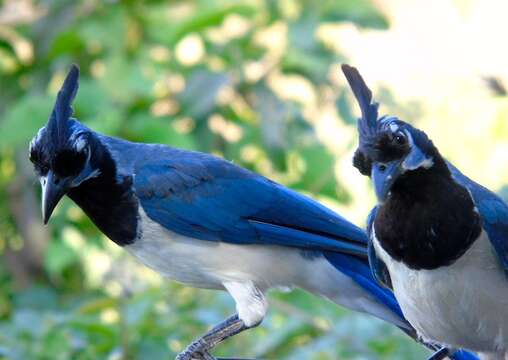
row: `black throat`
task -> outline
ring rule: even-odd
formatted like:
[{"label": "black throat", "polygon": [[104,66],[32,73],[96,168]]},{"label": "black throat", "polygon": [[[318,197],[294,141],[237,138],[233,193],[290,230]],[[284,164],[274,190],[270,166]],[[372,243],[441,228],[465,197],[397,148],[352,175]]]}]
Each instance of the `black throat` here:
[{"label": "black throat", "polygon": [[434,159],[434,165],[429,169],[420,169],[403,174],[392,186],[391,193],[385,202],[380,206],[374,224],[377,239],[384,250],[393,258],[406,264],[411,269],[433,269],[454,263],[471,245],[481,233],[481,219],[476,211],[470,195],[466,189],[454,181],[446,164],[439,154]]},{"label": "black throat", "polygon": [[116,166],[109,152],[106,148],[98,139],[94,139],[92,150],[93,155],[91,160],[94,167],[100,169],[100,174],[96,177],[88,180],[68,192],[68,196],[85,212],[99,229],[109,238],[120,246],[131,244],[136,241],[137,235],[138,213],[138,202],[132,189],[132,176],[118,176],[116,170]]}]

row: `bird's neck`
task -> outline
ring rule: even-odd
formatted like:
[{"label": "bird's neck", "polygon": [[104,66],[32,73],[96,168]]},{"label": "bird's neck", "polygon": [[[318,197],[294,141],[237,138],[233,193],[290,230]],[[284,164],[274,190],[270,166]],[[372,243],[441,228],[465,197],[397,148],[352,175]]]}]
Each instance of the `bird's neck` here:
[{"label": "bird's neck", "polygon": [[443,159],[438,159],[430,169],[422,169],[409,172],[401,176],[394,185],[388,198],[380,207],[375,222],[376,237],[383,248],[392,258],[403,262],[409,267],[415,269],[433,269],[451,264],[461,256],[479,236],[481,231],[481,221],[470,195],[466,189],[454,181]]},{"label": "bird's neck", "polygon": [[86,181],[69,191],[68,195],[87,215],[102,232],[113,241],[121,246],[133,243],[138,235],[137,225],[138,221],[138,203],[132,188],[132,175],[118,174],[115,162],[108,148],[95,136],[92,148],[93,155],[91,161],[94,167],[99,169],[99,175]]}]

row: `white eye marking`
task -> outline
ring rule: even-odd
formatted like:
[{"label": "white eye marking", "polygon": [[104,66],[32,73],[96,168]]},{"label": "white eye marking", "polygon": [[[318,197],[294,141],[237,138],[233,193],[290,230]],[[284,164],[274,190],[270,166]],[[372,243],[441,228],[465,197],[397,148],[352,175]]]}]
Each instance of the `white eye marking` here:
[{"label": "white eye marking", "polygon": [[79,152],[83,150],[87,144],[86,145],[86,141],[83,137],[79,137],[76,141],[74,145],[75,150]]},{"label": "white eye marking", "polygon": [[427,158],[419,165],[422,167],[426,169],[428,169],[433,166],[434,163],[432,158]]},{"label": "white eye marking", "polygon": [[408,141],[409,146],[412,148],[414,144],[413,138],[412,137],[409,131],[405,130],[403,130],[404,134],[405,134]]}]

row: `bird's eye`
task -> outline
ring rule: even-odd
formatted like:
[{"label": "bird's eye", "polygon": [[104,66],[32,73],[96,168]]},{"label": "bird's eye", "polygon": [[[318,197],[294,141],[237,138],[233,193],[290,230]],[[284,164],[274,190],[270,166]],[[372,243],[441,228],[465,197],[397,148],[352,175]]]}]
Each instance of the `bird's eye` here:
[{"label": "bird's eye", "polygon": [[380,165],[379,168],[380,171],[383,172],[386,170],[386,166],[384,165]]},{"label": "bird's eye", "polygon": [[404,134],[400,133],[397,133],[394,137],[395,142],[400,145],[405,145],[407,141],[407,140]]}]

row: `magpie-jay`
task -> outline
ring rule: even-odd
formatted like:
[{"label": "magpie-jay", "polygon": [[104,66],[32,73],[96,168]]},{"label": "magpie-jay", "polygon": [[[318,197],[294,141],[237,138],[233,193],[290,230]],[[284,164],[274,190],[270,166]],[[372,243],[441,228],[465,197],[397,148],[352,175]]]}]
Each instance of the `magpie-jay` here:
[{"label": "magpie-jay", "polygon": [[104,234],[147,266],[167,277],[194,287],[225,290],[235,299],[237,314],[224,321],[181,353],[179,359],[201,358],[209,356],[208,351],[218,342],[261,323],[268,306],[265,295],[268,288],[299,287],[354,310],[368,313],[397,325],[411,335],[413,330],[403,317],[392,293],[377,284],[370,271],[367,258],[367,237],[364,231],[315,201],[218,157],[193,151],[186,151],[162,145],[134,143],[96,133],[73,118],[72,102],[77,93],[79,70],[73,65],[63,84],[48,122],[31,141],[29,155],[42,185],[42,204],[43,222],[47,223],[57,203],[65,195],[72,199],[91,219]]},{"label": "magpie-jay", "polygon": [[362,117],[358,120],[359,144],[352,163],[361,173],[372,178],[378,203],[369,217],[368,228],[370,241],[369,256],[372,269],[380,282],[392,288],[406,318],[413,326],[423,340],[469,349],[480,353],[483,359],[508,359],[508,206],[497,195],[466,177],[442,156],[437,148],[424,132],[393,116],[378,117],[378,104],[373,101],[371,92],[356,69],[344,64],[342,69],[360,106]]}]

